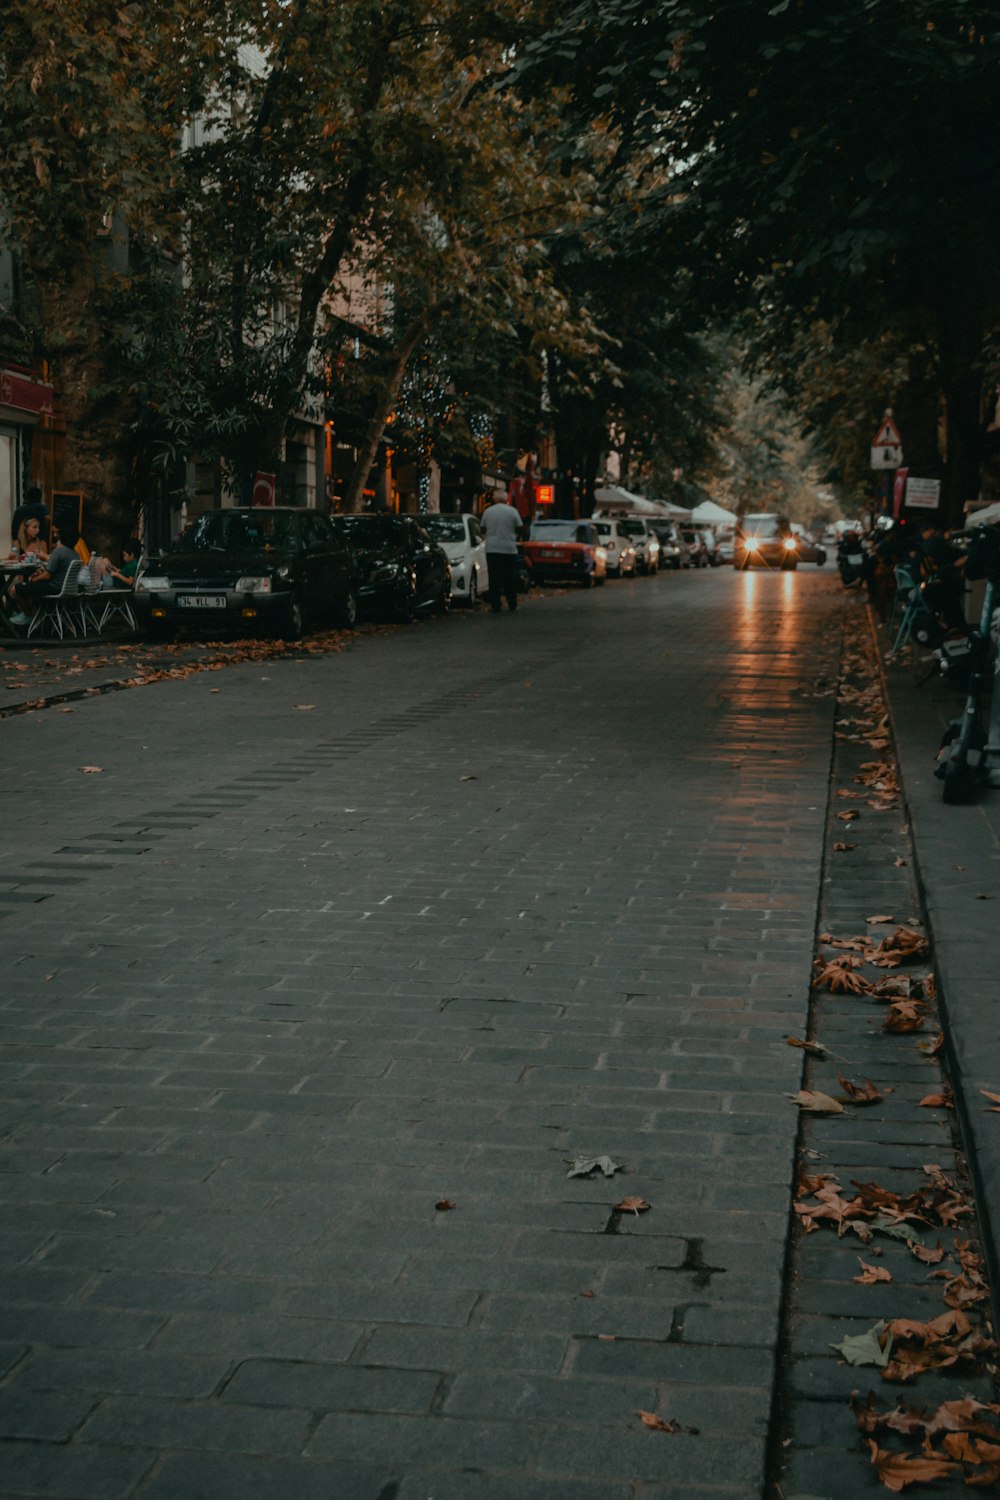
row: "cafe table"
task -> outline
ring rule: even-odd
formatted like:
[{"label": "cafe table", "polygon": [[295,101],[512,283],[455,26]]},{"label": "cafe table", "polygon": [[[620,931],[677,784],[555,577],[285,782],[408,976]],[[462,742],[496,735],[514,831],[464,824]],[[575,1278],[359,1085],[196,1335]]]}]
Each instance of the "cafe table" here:
[{"label": "cafe table", "polygon": [[13,578],[31,576],[42,564],[37,560],[0,560],[0,635],[20,640],[24,638],[10,619],[8,609],[7,590]]}]

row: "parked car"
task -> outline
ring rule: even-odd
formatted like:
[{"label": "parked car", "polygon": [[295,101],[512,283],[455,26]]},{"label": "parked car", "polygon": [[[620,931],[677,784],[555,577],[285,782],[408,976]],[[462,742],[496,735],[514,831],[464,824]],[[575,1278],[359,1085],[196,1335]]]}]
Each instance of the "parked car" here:
[{"label": "parked car", "polygon": [[420,517],[420,523],[431,539],[441,545],[447,555],[451,571],[452,600],[462,602],[471,608],[488,589],[488,575],[484,540],[479,519],[473,514],[453,514],[431,513]]},{"label": "parked car", "polygon": [[532,523],[530,538],[522,544],[522,551],[528,563],[533,580],[540,582],[552,580],[579,582],[585,587],[604,584],[607,570],[607,555],[594,522],[553,519],[542,519]]},{"label": "parked car", "polygon": [[691,567],[690,551],[677,525],[672,522],[653,522],[660,545],[660,566],[668,566],[675,570]]},{"label": "parked car", "polygon": [[778,513],[755,513],[743,515],[737,528],[733,562],[735,567],[745,569],[755,564],[779,567],[783,570],[794,570],[799,562],[796,540],[786,517]]},{"label": "parked car", "polygon": [[735,539],[733,534],[729,534],[720,538],[718,544],[718,554],[720,564],[727,565],[733,562],[735,550]]},{"label": "parked car", "polygon": [[426,518],[386,513],[341,516],[337,519],[345,532],[357,567],[359,608],[373,614],[388,614],[401,621],[410,621],[418,610],[435,609],[443,613],[449,606],[451,594],[450,566],[445,549],[432,539],[421,523]]},{"label": "parked car", "polygon": [[812,540],[805,532],[804,528],[793,522],[791,526],[796,542],[796,550],[799,561],[806,562],[811,562],[821,566],[827,562],[827,553],[824,547]]},{"label": "parked car", "polygon": [[620,522],[631,539],[635,551],[637,572],[645,574],[655,574],[658,570],[660,554],[659,541],[649,521],[644,518],[634,517],[623,517]]},{"label": "parked car", "polygon": [[171,547],[151,557],[137,578],[133,595],[138,620],[152,636],[169,637],[181,626],[218,631],[237,626],[244,630],[266,629],[294,640],[309,623],[324,616],[346,626],[354,625],[359,597],[354,559],[343,533],[328,517],[307,508],[276,507],[264,509],[223,509],[204,512],[191,523]]},{"label": "parked car", "polygon": [[626,530],[621,519],[615,518],[591,517],[590,520],[596,529],[600,542],[606,553],[607,575],[613,577],[620,577],[628,574],[635,577],[637,569],[636,554],[632,539]]},{"label": "parked car", "polygon": [[698,568],[707,568],[710,564],[709,550],[704,533],[696,528],[682,528],[682,535],[689,550],[691,565]]}]

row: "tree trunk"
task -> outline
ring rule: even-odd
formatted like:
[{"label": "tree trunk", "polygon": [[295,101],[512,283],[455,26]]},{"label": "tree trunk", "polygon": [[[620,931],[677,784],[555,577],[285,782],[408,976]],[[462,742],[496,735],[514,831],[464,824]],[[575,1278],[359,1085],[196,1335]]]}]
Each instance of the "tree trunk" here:
[{"label": "tree trunk", "polygon": [[394,353],[392,363],[380,390],[344,496],[343,509],[346,513],[354,513],[360,510],[364,489],[376,458],[388,419],[396,403],[405,373],[413,354],[443,314],[457,299],[453,297],[430,303],[410,324]]},{"label": "tree trunk", "polygon": [[58,407],[65,429],[65,447],[60,484],[61,489],[82,492],[84,497],[83,532],[89,546],[101,550],[117,547],[134,529],[139,499],[131,490],[131,431],[135,415],[134,402],[117,387],[111,395],[101,393],[111,382],[93,303],[98,292],[93,264],[83,255],[66,278],[46,277],[39,288],[48,353],[52,364]]}]

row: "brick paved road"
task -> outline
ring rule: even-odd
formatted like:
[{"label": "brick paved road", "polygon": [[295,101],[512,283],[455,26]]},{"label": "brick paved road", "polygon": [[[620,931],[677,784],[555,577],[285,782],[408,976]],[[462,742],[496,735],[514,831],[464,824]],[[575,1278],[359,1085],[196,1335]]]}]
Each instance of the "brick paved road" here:
[{"label": "brick paved road", "polygon": [[[737,575],[728,570],[644,580],[530,603],[517,617],[458,616],[371,638],[337,657],[245,667],[6,720],[3,917],[3,1289],[0,1494],[81,1500],[279,1497],[283,1500],[670,1500],[760,1496],[797,1115],[782,1096],[799,1085],[801,1058],[782,1038],[804,1029],[831,746],[832,700],[816,681],[834,676],[843,596],[824,575]],[[566,1179],[568,1158],[607,1152],[627,1168],[610,1180]],[[700,1430],[669,1435],[642,1427],[640,1408]],[[640,1216],[612,1211],[629,1194],[653,1205]]]}]

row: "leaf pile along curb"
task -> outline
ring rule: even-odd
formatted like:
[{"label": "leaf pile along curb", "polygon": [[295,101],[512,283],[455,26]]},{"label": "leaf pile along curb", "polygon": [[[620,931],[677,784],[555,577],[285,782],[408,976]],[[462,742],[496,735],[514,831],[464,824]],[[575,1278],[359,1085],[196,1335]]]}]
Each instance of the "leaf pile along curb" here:
[{"label": "leaf pile along curb", "polygon": [[[961,1186],[936,1163],[926,1163],[915,1187],[901,1192],[875,1182],[852,1179],[846,1188],[835,1172],[801,1172],[793,1205],[801,1234],[808,1236],[825,1229],[856,1238],[865,1248],[854,1283],[875,1287],[894,1281],[891,1269],[879,1263],[883,1243],[894,1241],[926,1269],[926,1286],[939,1290],[945,1310],[931,1318],[885,1318],[832,1346],[847,1364],[877,1369],[884,1384],[911,1386],[929,1372],[951,1372],[961,1378],[995,1373],[996,1350],[984,1261],[973,1240],[975,1209]],[[863,1013],[881,1013],[881,1033],[912,1039],[923,1059],[933,1061],[942,1052],[943,1032],[919,1036],[935,1023],[936,988],[930,943],[918,918],[883,909],[867,917],[862,934],[821,933],[812,980],[812,991],[858,1000]],[[850,1402],[878,1479],[890,1492],[952,1476],[974,1488],[1000,1482],[1000,1407],[965,1396],[930,1409],[882,1408],[872,1391],[863,1402],[855,1391]],[[899,812],[900,788],[882,690],[862,628],[857,624],[845,647],[838,701],[852,711],[836,723],[836,739],[870,747],[879,757],[862,763],[850,787],[838,787],[836,795],[849,806],[835,814],[836,823],[868,828],[868,819]],[[860,1084],[838,1073],[839,1095],[813,1076],[830,1054],[820,1038],[786,1040],[805,1051],[810,1085],[790,1097],[805,1115],[831,1115],[833,1129],[854,1108],[877,1105],[888,1091],[867,1078]],[[923,1094],[913,1108],[954,1109],[952,1089],[943,1081]],[[837,838],[832,851],[847,858],[856,846]],[[892,849],[889,857],[897,870],[910,860]],[[878,836],[867,847],[878,848]]]}]

